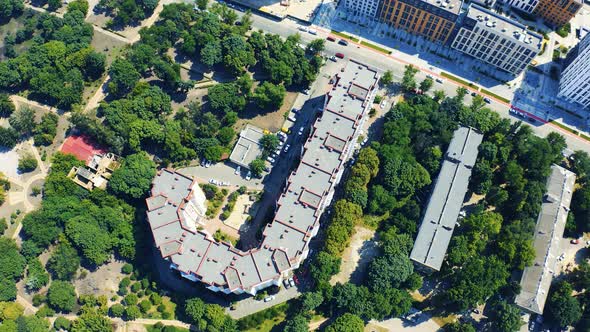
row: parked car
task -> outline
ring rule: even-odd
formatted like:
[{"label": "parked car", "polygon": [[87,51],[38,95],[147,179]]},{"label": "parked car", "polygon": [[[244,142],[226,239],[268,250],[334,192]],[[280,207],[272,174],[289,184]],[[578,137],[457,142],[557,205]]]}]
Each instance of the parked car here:
[{"label": "parked car", "polygon": [[275,299],[275,297],[276,296],[272,295],[267,297],[264,299],[264,302],[269,302]]},{"label": "parked car", "polygon": [[278,132],[277,135],[279,139],[283,142],[286,141],[288,136],[283,132]]},{"label": "parked car", "polygon": [[287,153],[290,147],[290,144],[286,144],[284,149],[284,153]]},{"label": "parked car", "polygon": [[291,112],[295,114],[297,114],[301,111],[300,110],[296,108],[292,108]]},{"label": "parked car", "polygon": [[290,282],[286,279],[283,280],[283,284],[285,288],[286,289],[288,289],[292,286],[288,283]]},{"label": "parked car", "polygon": [[211,166],[211,161],[206,161],[205,167],[208,168]]},{"label": "parked car", "polygon": [[569,242],[571,242],[571,244],[579,244],[579,239],[573,239]]},{"label": "parked car", "polygon": [[328,36],[327,39],[328,41],[335,42],[336,39],[334,37]]},{"label": "parked car", "polygon": [[337,53],[335,53],[335,57],[342,59],[344,58],[344,54],[339,52]]},{"label": "parked car", "polygon": [[338,43],[341,45],[345,46],[349,46],[347,45],[349,44],[347,40],[341,39],[340,39]]},{"label": "parked car", "polygon": [[289,278],[289,280],[288,280],[291,287],[294,287],[295,285],[294,279],[293,278]]},{"label": "parked car", "polygon": [[289,115],[288,118],[289,121],[295,122],[296,120],[295,116],[291,115]]},{"label": "parked car", "polygon": [[301,136],[302,135],[304,130],[303,126],[301,126],[298,131],[298,135]]},{"label": "parked car", "polygon": [[268,158],[267,156],[267,161],[271,163],[272,164],[274,164],[275,160],[275,159],[270,156]]},{"label": "parked car", "polygon": [[303,26],[301,26],[297,28],[300,29],[298,30],[305,32],[307,32],[307,28]]},{"label": "parked car", "polygon": [[249,171],[246,176],[246,179],[247,181],[251,180],[252,175],[251,171]]},{"label": "parked car", "polygon": [[241,170],[241,166],[237,166],[237,168],[235,170],[234,174],[238,175],[239,174]]},{"label": "parked car", "polygon": [[306,95],[309,95],[310,91],[309,87],[308,89],[307,89],[302,92]]},{"label": "parked car", "polygon": [[433,79],[435,78],[431,75],[429,73],[427,76],[426,74],[426,78]]},{"label": "parked car", "polygon": [[489,104],[491,103],[491,99],[487,97],[485,97],[483,98],[484,102],[485,102]]},{"label": "parked car", "polygon": [[380,105],[381,109],[385,109],[385,108],[387,105],[387,101],[385,100],[383,100]]},{"label": "parked car", "polygon": [[435,81],[439,83],[443,83],[444,81],[444,80],[440,78],[436,78]]},{"label": "parked car", "polygon": [[478,95],[477,92],[473,91],[472,93],[471,91],[471,96],[473,96],[474,97]]},{"label": "parked car", "polygon": [[313,35],[317,35],[317,31],[314,29],[308,29],[307,32]]}]

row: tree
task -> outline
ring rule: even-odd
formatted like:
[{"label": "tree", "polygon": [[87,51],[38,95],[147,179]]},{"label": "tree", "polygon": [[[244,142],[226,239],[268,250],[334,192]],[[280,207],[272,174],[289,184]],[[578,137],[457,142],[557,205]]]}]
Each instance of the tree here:
[{"label": "tree", "polygon": [[445,99],[446,96],[444,91],[440,90],[436,90],[435,92],[434,90],[434,95],[433,99],[438,102],[439,102]]},{"label": "tree", "polygon": [[405,67],[405,71],[402,79],[401,86],[404,91],[408,92],[413,90],[416,89],[417,84],[415,80],[415,76],[418,71],[419,70],[411,65],[406,65]]},{"label": "tree", "polygon": [[35,145],[40,146],[42,145],[45,146],[52,144],[57,131],[58,121],[59,119],[57,115],[53,113],[47,113],[42,116],[40,123],[36,125],[33,131],[34,135],[34,141]]},{"label": "tree", "polygon": [[185,313],[191,323],[198,325],[200,321],[205,313],[206,304],[199,298],[192,298],[185,301],[184,310]]},{"label": "tree", "polygon": [[283,331],[286,332],[305,332],[309,331],[309,322],[307,318],[302,315],[298,314],[300,315],[296,315],[287,321]]},{"label": "tree", "polygon": [[476,332],[475,328],[470,323],[466,323],[454,322],[444,326],[444,331],[447,332]]},{"label": "tree", "polygon": [[76,1],[69,2],[67,7],[67,11],[70,12],[75,11],[73,10],[78,10],[84,14],[85,17],[88,13],[89,5],[87,1],[88,0],[74,0]]},{"label": "tree", "polygon": [[8,94],[4,93],[0,93],[0,117],[9,117],[15,111],[15,107],[13,103],[10,99]]},{"label": "tree", "polygon": [[111,320],[99,313],[94,309],[89,310],[85,310],[77,319],[72,322],[71,332],[108,332],[112,331],[112,325]]},{"label": "tree", "polygon": [[259,143],[262,147],[264,154],[268,155],[270,154],[278,148],[280,142],[278,137],[276,135],[272,134],[265,134],[260,138]]},{"label": "tree", "polygon": [[235,132],[232,127],[227,126],[229,127],[224,127],[219,130],[216,136],[216,137],[220,142],[222,144],[227,146],[231,143],[235,136]]},{"label": "tree", "polygon": [[246,100],[240,90],[239,86],[234,83],[220,83],[209,88],[207,98],[209,101],[211,108],[216,111],[226,114],[233,112],[240,112],[246,105]]},{"label": "tree", "polygon": [[286,91],[285,87],[282,85],[276,85],[272,83],[267,81],[258,86],[255,90],[252,97],[254,101],[257,105],[263,109],[267,109],[274,110],[278,109],[282,106]]},{"label": "tree", "polygon": [[549,300],[547,304],[548,312],[548,316],[555,325],[559,327],[563,327],[576,324],[582,316],[582,312],[580,304],[576,298],[572,296],[573,290],[571,285],[566,281],[561,281],[552,287],[552,291],[549,297]]},{"label": "tree", "polygon": [[301,305],[300,310],[302,313],[306,313],[310,311],[314,310],[321,305],[324,300],[324,299],[323,295],[319,292],[315,291],[317,292],[306,292],[302,295],[301,300]]},{"label": "tree", "polygon": [[49,282],[49,276],[48,274],[39,260],[35,258],[29,260],[27,272],[27,276],[25,286],[29,292],[33,292],[38,290]]},{"label": "tree", "polygon": [[307,45],[306,49],[306,53],[313,55],[316,54],[320,53],[324,50],[325,46],[325,40],[323,39],[314,39]]},{"label": "tree", "polygon": [[521,318],[520,311],[518,308],[513,305],[509,304],[505,301],[501,301],[495,306],[496,314],[493,320],[494,330],[502,332],[509,332],[518,331],[524,323]]},{"label": "tree", "polygon": [[124,319],[129,321],[137,319],[141,317],[141,312],[139,308],[135,305],[131,305],[133,306],[128,306],[125,310],[125,315],[123,316],[126,318]]},{"label": "tree", "polygon": [[420,84],[419,88],[424,92],[428,91],[432,87],[434,82],[433,81],[431,78],[425,78]]},{"label": "tree", "polygon": [[47,269],[51,272],[54,279],[69,281],[74,277],[80,264],[80,258],[76,250],[69,243],[65,242],[59,244],[51,256],[47,263]]},{"label": "tree", "polygon": [[54,322],[54,326],[55,330],[60,331],[58,330],[70,331],[71,327],[71,321],[66,318],[62,316],[60,316],[56,318]]},{"label": "tree", "polygon": [[73,285],[68,282],[64,281],[57,280],[52,282],[49,288],[47,296],[48,304],[54,309],[58,311],[64,312],[68,312],[72,311],[76,303],[76,293]]},{"label": "tree", "polygon": [[0,126],[0,148],[4,148],[11,149],[15,146],[19,137],[19,135],[17,131],[12,128],[7,128]]},{"label": "tree", "polygon": [[381,77],[379,81],[379,84],[385,87],[386,87],[392,83],[393,81],[393,74],[391,70],[387,70]]},{"label": "tree", "polygon": [[139,72],[135,68],[132,63],[125,59],[121,58],[117,58],[112,63],[109,71],[110,81],[108,85],[110,93],[116,96],[120,97],[125,95],[133,89],[139,80],[141,76]]},{"label": "tree", "polygon": [[413,272],[413,265],[409,258],[407,255],[399,255],[379,257],[374,260],[369,267],[368,274],[368,284],[374,292],[381,292],[389,288],[399,288],[402,283],[406,281]]},{"label": "tree", "polygon": [[145,152],[142,152],[130,155],[125,158],[120,168],[116,169],[113,173],[109,183],[109,189],[117,195],[122,195],[134,199],[139,199],[145,197],[150,189],[152,181],[156,173],[156,165]]},{"label": "tree", "polygon": [[109,310],[109,314],[114,317],[121,317],[123,316],[125,311],[125,307],[121,304],[120,303],[116,303],[111,306]]},{"label": "tree", "polygon": [[34,156],[30,155],[24,155],[19,159],[18,164],[18,168],[19,172],[24,173],[30,172],[35,170],[38,166],[38,164],[37,160]]},{"label": "tree", "polygon": [[49,328],[48,322],[44,319],[35,315],[30,316],[21,316],[17,318],[16,323],[17,327],[16,332],[47,332]]},{"label": "tree", "polygon": [[265,161],[261,159],[257,158],[256,158],[249,164],[250,170],[255,177],[259,177],[262,176],[263,172],[265,169]]},{"label": "tree", "polygon": [[27,135],[31,133],[35,125],[35,115],[33,110],[29,108],[25,107],[20,109],[16,111],[11,115],[9,119],[9,123],[11,127],[22,135]]},{"label": "tree", "polygon": [[0,255],[0,280],[9,280],[15,282],[21,277],[24,271],[26,263],[25,259],[20,253],[16,244],[14,240],[3,237],[0,237],[0,251],[3,255]]},{"label": "tree", "polygon": [[200,10],[207,10],[208,0],[196,0],[197,6],[199,9]]},{"label": "tree", "polygon": [[345,313],[345,314],[335,319],[335,320],[331,325],[326,328],[325,332],[363,332],[365,324],[363,320],[359,317],[353,314]]},{"label": "tree", "polygon": [[14,281],[7,279],[0,279],[0,301],[14,301],[16,298],[17,293],[16,284]]}]

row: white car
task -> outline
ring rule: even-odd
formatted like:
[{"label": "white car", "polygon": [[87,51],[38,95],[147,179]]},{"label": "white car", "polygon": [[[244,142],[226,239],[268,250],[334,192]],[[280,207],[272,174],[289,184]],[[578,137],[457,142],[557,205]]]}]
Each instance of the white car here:
[{"label": "white car", "polygon": [[270,156],[268,158],[267,156],[267,161],[271,163],[272,165],[275,161],[275,159]]},{"label": "white car", "polygon": [[435,78],[431,75],[429,74],[425,76],[430,79],[434,79]]},{"label": "white car", "polygon": [[207,161],[205,165],[206,168],[209,168],[211,166],[211,162],[209,161]]},{"label": "white car", "polygon": [[249,181],[250,180],[252,175],[251,171],[249,171],[246,176],[246,180]]},{"label": "white car", "polygon": [[269,302],[275,299],[275,297],[276,296],[272,295],[267,297],[264,299],[264,302]]},{"label": "white car", "polygon": [[284,280],[283,281],[283,282],[285,289],[288,289],[292,286],[288,283],[290,282],[286,279]]},{"label": "white car", "polygon": [[300,127],[298,131],[298,135],[302,136],[301,135],[303,134],[304,128],[302,127]]},{"label": "white car", "polygon": [[300,29],[298,30],[305,32],[307,32],[307,28],[303,26],[301,26],[297,28]]},{"label": "white car", "polygon": [[284,132],[281,132],[277,133],[277,135],[282,142],[286,141],[287,140],[287,136]]},{"label": "white car", "polygon": [[234,174],[238,175],[240,173],[241,169],[241,168],[239,165],[235,170]]},{"label": "white car", "polygon": [[308,29],[307,32],[313,35],[317,35],[317,31],[314,29]]},{"label": "white car", "polygon": [[381,108],[384,109],[385,109],[385,108],[387,105],[387,101],[385,100],[383,100],[380,105]]},{"label": "white car", "polygon": [[309,95],[310,91],[310,89],[307,89],[302,92],[306,95]]},{"label": "white car", "polygon": [[286,144],[286,145],[283,151],[285,152],[283,153],[287,153],[290,147],[290,144]]},{"label": "white car", "polygon": [[289,115],[288,118],[289,121],[295,122],[296,120],[295,116],[291,115]]},{"label": "white car", "polygon": [[289,283],[291,287],[294,287],[295,285],[294,279],[293,278],[289,278]]}]

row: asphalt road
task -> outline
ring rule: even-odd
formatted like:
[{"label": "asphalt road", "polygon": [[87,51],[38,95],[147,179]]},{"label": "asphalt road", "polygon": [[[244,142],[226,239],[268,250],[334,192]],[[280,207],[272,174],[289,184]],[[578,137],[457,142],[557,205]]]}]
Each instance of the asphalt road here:
[{"label": "asphalt road", "polygon": [[[382,71],[391,70],[396,78],[401,78],[403,74],[405,65],[409,63],[420,63],[424,61],[409,54],[395,52],[395,57],[385,55],[367,47],[350,42],[348,46],[343,46],[335,42],[326,41],[324,53],[329,56],[339,52],[344,54],[346,58],[352,58]],[[316,36],[297,29],[303,26],[292,20],[288,19],[279,22],[265,17],[254,14],[252,18],[254,30],[258,29],[285,37],[296,33],[300,34],[302,43],[306,44],[317,38],[325,38],[331,34],[318,28]],[[535,134],[541,137],[545,137],[551,132],[558,132],[565,137],[569,148],[573,150],[583,150],[590,153],[590,142],[579,137],[552,124],[546,123],[541,118],[536,118],[535,122],[526,122],[532,127]],[[499,113],[502,118],[507,118],[514,122],[524,120],[509,114],[510,104],[505,103],[490,96],[491,102],[488,107]],[[431,91],[442,90],[449,96],[455,95],[459,84],[445,79],[443,84],[435,83]],[[441,70],[433,64],[425,68],[421,68],[416,77],[419,82],[429,74],[435,77],[440,77]],[[471,95],[465,98],[467,103],[471,103]],[[338,40],[339,36],[333,36]]]}]

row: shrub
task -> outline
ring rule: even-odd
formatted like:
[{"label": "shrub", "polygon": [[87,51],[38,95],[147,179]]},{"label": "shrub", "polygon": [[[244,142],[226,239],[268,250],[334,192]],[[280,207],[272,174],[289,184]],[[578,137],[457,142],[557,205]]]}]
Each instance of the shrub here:
[{"label": "shrub", "polygon": [[140,317],[141,316],[141,312],[139,308],[137,306],[133,305],[134,306],[130,306],[125,309],[125,319],[128,320],[134,320]]},{"label": "shrub", "polygon": [[141,288],[141,284],[139,282],[135,282],[137,283],[132,284],[130,289],[131,289],[132,292],[137,293]]},{"label": "shrub", "polygon": [[128,274],[132,273],[133,269],[133,266],[131,264],[127,263],[128,264],[123,265],[122,270],[121,268],[122,273],[127,274]]},{"label": "shrub", "polygon": [[65,318],[65,317],[60,316],[56,318],[54,322],[54,328],[59,331],[59,330],[63,330],[67,331],[70,329],[71,325],[71,321]]},{"label": "shrub", "polygon": [[150,296],[150,300],[153,305],[160,305],[162,302],[162,298],[159,294],[155,293],[152,293]]},{"label": "shrub", "polygon": [[126,278],[123,278],[119,284],[120,289],[121,288],[125,288],[129,286],[131,282],[130,278],[128,277],[124,277]]},{"label": "shrub", "polygon": [[113,317],[122,317],[125,312],[125,309],[123,305],[118,303],[113,305],[112,305],[109,310],[109,315]]},{"label": "shrub", "polygon": [[42,305],[46,300],[47,299],[45,295],[39,294],[35,294],[32,299],[32,302],[35,307],[38,307]]},{"label": "shrub", "polygon": [[127,306],[131,306],[136,305],[138,301],[138,296],[132,293],[127,295],[126,295],[124,299],[125,303]]},{"label": "shrub", "polygon": [[150,301],[146,299],[145,299],[141,301],[139,305],[140,310],[144,313],[146,313],[151,309],[152,305]]},{"label": "shrub", "polygon": [[26,156],[21,157],[18,162],[18,169],[19,171],[24,173],[33,171],[37,168],[38,164],[37,160],[31,155],[24,155]]}]

